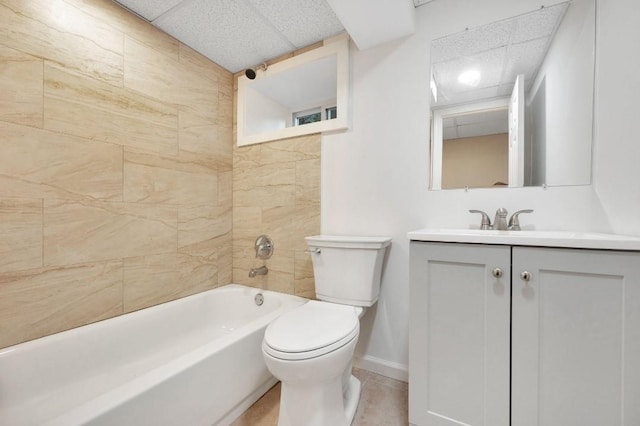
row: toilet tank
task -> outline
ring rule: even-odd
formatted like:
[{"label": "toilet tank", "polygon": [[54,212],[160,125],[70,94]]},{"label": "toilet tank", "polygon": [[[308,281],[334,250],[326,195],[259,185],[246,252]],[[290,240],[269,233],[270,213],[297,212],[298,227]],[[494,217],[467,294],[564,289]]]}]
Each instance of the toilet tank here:
[{"label": "toilet tank", "polygon": [[387,248],[391,242],[391,237],[336,236],[318,235],[305,238],[312,258],[315,282],[316,297],[321,300],[348,305],[369,307],[377,302],[379,294],[383,259]]}]

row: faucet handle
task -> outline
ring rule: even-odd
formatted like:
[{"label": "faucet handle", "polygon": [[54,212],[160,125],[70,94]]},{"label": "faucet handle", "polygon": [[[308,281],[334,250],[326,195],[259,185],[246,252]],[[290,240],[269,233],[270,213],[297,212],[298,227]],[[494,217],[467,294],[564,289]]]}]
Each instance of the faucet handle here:
[{"label": "faucet handle", "polygon": [[478,213],[482,215],[481,223],[480,228],[482,230],[488,230],[492,229],[492,227],[490,219],[488,215],[484,212],[480,210],[475,210],[473,209],[468,211],[471,213]]},{"label": "faucet handle", "polygon": [[535,210],[531,209],[523,209],[525,210],[520,210],[513,213],[509,220],[508,225],[508,230],[516,231],[520,231],[521,230],[518,216],[522,213],[531,213]]}]

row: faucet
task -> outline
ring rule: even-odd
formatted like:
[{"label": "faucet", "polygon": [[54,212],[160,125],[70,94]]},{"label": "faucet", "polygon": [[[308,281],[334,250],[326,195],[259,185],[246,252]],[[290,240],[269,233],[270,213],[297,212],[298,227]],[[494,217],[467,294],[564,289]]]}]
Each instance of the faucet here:
[{"label": "faucet", "polygon": [[496,212],[493,225],[491,222],[490,218],[485,212],[478,210],[469,210],[470,213],[478,213],[482,215],[480,230],[500,230],[519,231],[521,230],[519,222],[519,214],[524,213],[533,213],[532,209],[519,210],[512,214],[507,224],[506,218],[508,214],[507,210],[503,208],[499,208]]},{"label": "faucet", "polygon": [[504,208],[499,208],[496,212],[493,225],[493,229],[498,230],[508,230],[506,218],[508,214],[507,210]]},{"label": "faucet", "polygon": [[268,269],[264,264],[263,266],[256,268],[251,268],[249,271],[249,275],[248,273],[249,278],[253,278],[257,275],[265,275],[268,273]]},{"label": "faucet", "polygon": [[506,218],[508,213],[506,209],[500,208],[496,211],[493,226],[488,215],[484,212],[480,210],[469,210],[470,213],[478,213],[482,215],[482,219],[480,229],[483,230],[507,230],[507,225]]}]

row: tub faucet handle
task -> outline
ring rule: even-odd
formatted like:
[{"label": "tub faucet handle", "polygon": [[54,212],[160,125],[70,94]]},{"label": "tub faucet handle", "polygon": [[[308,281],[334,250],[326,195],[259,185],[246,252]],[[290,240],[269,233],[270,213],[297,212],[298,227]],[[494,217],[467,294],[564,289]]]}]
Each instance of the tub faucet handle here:
[{"label": "tub faucet handle", "polygon": [[468,211],[471,213],[478,213],[482,215],[481,223],[480,228],[482,230],[491,230],[492,228],[491,222],[489,217],[484,211],[472,209]]},{"label": "tub faucet handle", "polygon": [[531,209],[523,209],[525,210],[520,210],[513,213],[509,220],[508,227],[509,230],[516,231],[520,231],[521,229],[518,216],[522,213],[531,213],[535,210]]},{"label": "tub faucet handle", "polygon": [[274,247],[273,241],[266,235],[260,235],[256,240],[254,245],[255,253],[256,253],[255,257],[264,260],[269,259],[273,255]]}]

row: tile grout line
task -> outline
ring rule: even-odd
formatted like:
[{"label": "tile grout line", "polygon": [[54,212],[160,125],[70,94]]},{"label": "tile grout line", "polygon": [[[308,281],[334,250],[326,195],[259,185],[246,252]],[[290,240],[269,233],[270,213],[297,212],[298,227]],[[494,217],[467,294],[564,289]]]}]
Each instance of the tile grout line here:
[{"label": "tile grout line", "polygon": [[42,259],[41,257],[41,268],[44,268],[45,262],[45,247],[44,249],[45,241],[45,216],[44,209],[45,199],[41,197],[41,204],[42,224],[41,233],[42,237],[41,252]]},{"label": "tile grout line", "polygon": [[41,128],[45,130],[45,60],[41,57],[42,73],[42,117]]}]

